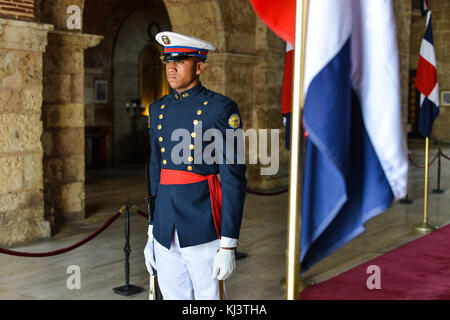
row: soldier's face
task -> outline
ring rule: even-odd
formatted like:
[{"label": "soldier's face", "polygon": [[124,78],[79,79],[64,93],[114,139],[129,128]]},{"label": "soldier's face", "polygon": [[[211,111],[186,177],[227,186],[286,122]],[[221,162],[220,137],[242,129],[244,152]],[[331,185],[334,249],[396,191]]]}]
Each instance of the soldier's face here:
[{"label": "soldier's face", "polygon": [[199,74],[203,71],[204,67],[204,63],[196,60],[196,58],[192,57],[187,59],[176,61],[166,62],[166,72],[168,81],[171,88],[175,89],[179,92],[190,89],[196,85],[199,79]]}]

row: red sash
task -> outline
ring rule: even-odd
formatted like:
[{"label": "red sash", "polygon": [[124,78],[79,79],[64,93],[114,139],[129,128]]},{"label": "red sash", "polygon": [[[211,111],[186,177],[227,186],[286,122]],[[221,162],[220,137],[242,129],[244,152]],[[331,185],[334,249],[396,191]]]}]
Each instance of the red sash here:
[{"label": "red sash", "polygon": [[220,182],[216,174],[211,174],[206,176],[187,171],[168,169],[161,169],[160,180],[160,184],[164,185],[181,184],[187,184],[199,182],[207,180],[209,186],[211,205],[213,218],[216,231],[219,238],[220,239],[222,202],[222,195]]}]

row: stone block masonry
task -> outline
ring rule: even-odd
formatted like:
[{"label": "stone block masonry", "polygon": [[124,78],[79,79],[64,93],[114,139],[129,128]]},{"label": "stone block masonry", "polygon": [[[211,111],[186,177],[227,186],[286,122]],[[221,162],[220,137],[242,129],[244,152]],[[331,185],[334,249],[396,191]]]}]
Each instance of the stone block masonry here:
[{"label": "stone block masonry", "polygon": [[[43,150],[41,140],[43,125],[41,119],[42,95],[42,59],[47,42],[47,33],[52,29],[52,25],[14,20],[0,19],[0,246],[9,246],[51,236],[50,225],[44,218],[43,187]],[[0,13],[3,13],[3,5],[6,1],[0,1]]]}]

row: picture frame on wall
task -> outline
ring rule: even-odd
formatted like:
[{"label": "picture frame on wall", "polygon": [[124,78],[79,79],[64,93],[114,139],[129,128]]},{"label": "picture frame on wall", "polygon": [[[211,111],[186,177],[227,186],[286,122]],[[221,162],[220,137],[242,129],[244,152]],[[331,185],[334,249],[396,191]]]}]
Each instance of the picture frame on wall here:
[{"label": "picture frame on wall", "polygon": [[108,81],[106,80],[95,80],[94,83],[94,103],[104,103],[104,104],[108,102]]},{"label": "picture frame on wall", "polygon": [[450,106],[450,91],[442,91],[441,94],[441,103],[439,103],[443,106]]}]

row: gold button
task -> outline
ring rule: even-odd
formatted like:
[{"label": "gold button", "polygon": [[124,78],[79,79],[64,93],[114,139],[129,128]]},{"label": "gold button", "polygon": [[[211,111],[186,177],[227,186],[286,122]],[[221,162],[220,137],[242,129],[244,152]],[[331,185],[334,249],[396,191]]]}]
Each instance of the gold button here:
[{"label": "gold button", "polygon": [[192,132],[191,135],[192,138],[195,138],[196,137],[196,133],[194,132]]},{"label": "gold button", "polygon": [[163,119],[163,114],[160,114],[159,117],[159,119]]},{"label": "gold button", "polygon": [[195,125],[199,124],[198,123],[198,120],[194,120],[193,123]]},{"label": "gold button", "polygon": [[165,105],[161,105],[161,109],[164,109],[165,107]]},{"label": "gold button", "polygon": [[204,105],[207,105],[208,103],[208,101],[203,102]]},{"label": "gold button", "polygon": [[158,124],[157,129],[160,130],[161,130],[162,126],[161,124]]},{"label": "gold button", "polygon": [[164,166],[165,164],[166,166],[167,161],[165,158],[162,162]]},{"label": "gold button", "polygon": [[197,110],[197,115],[201,115],[202,111],[203,110]]},{"label": "gold button", "polygon": [[163,153],[165,152],[165,148],[163,146],[161,149],[162,154]]},{"label": "gold button", "polygon": [[192,169],[192,166],[188,166],[187,169],[190,171],[192,171],[193,167]]},{"label": "gold button", "polygon": [[193,150],[194,149],[194,145],[192,144],[189,145],[190,150]]},{"label": "gold button", "polygon": [[192,162],[193,161],[193,157],[191,155],[188,159],[189,162]]},{"label": "gold button", "polygon": [[163,137],[159,137],[158,141],[159,139],[159,142],[161,142],[163,141]]}]

